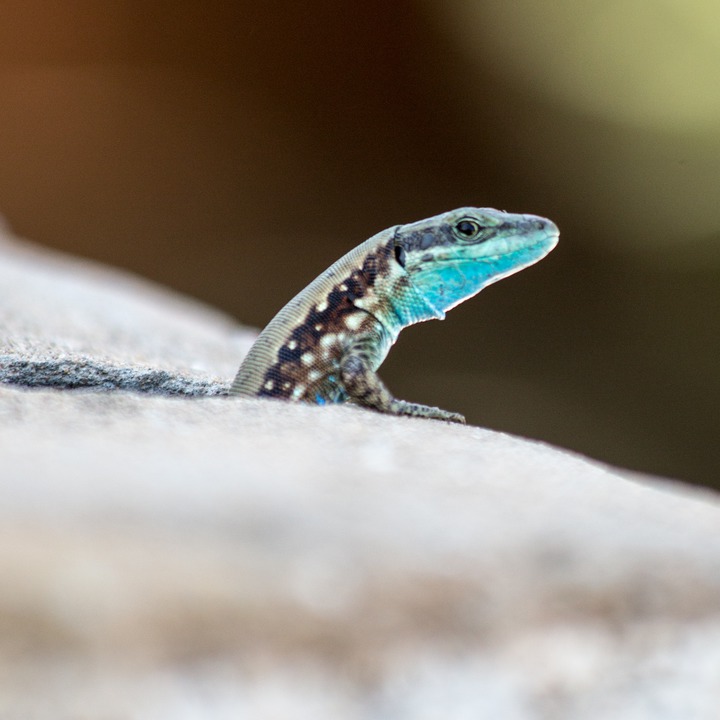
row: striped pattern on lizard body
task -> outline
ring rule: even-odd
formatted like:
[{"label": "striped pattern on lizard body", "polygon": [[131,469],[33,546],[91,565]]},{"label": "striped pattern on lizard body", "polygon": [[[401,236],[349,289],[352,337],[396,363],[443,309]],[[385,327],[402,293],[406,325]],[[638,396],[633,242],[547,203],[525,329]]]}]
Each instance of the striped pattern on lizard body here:
[{"label": "striped pattern on lizard body", "polygon": [[490,209],[462,208],[418,222],[381,231],[342,257],[287,304],[263,330],[240,367],[230,391],[232,395],[266,397],[323,404],[349,401],[383,412],[464,422],[462,415],[394,398],[375,373],[403,328],[430,319],[443,319],[446,311],[480,291],[485,286],[530,265],[545,256],[557,244],[558,230],[551,221],[532,215],[515,215]]}]

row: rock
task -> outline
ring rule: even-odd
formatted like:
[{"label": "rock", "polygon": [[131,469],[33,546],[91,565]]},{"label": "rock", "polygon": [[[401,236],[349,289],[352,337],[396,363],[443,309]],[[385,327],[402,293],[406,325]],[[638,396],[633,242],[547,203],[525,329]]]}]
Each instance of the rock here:
[{"label": "rock", "polygon": [[72,259],[2,235],[0,225],[0,286],[2,290],[0,309],[0,381],[29,387],[38,386],[67,388],[90,387],[157,392],[163,394],[213,395],[226,391],[218,373],[230,374],[253,341],[255,333],[241,329],[226,316],[199,303],[170,293],[136,277],[89,262]]},{"label": "rock", "polygon": [[7,240],[0,244],[0,378],[0,578],[0,717],[65,718],[156,718],[233,717],[290,719],[559,718],[716,718],[720,695],[720,507],[716,496],[669,481],[632,476],[557,448],[479,428],[384,416],[350,407],[315,407],[221,397],[253,336],[213,310],[123,274]]}]

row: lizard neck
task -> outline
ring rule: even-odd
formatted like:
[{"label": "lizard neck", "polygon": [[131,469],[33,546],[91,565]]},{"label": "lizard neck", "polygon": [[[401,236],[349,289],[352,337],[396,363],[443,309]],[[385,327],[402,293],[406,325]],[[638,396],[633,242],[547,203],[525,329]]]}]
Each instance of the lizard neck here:
[{"label": "lizard neck", "polygon": [[413,324],[434,319],[445,319],[445,312],[437,307],[420,292],[407,275],[402,275],[394,284],[387,300],[389,307],[385,318],[389,330],[396,336],[404,328]]}]

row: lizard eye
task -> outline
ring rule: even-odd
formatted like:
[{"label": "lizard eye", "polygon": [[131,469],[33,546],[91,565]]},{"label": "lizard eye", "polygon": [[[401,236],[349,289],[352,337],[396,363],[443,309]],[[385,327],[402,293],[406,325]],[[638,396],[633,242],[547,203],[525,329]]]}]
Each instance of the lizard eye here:
[{"label": "lizard eye", "polygon": [[395,245],[394,250],[396,262],[402,267],[405,268],[406,262],[406,252],[404,248],[400,245]]},{"label": "lizard eye", "polygon": [[460,239],[469,240],[475,238],[479,233],[481,229],[480,225],[475,221],[467,219],[462,219],[453,227],[456,234]]}]

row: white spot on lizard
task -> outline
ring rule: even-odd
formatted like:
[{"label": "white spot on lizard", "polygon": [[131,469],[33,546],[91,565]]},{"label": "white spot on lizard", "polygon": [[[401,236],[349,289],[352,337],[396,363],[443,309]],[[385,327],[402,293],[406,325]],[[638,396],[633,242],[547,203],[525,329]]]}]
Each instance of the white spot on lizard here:
[{"label": "white spot on lizard", "polygon": [[360,313],[352,313],[345,315],[344,320],[346,326],[351,332],[355,332],[360,328],[365,319],[364,315]]},{"label": "white spot on lizard", "polygon": [[330,348],[337,340],[338,336],[334,333],[330,333],[323,336],[320,340],[320,346],[326,350]]}]

